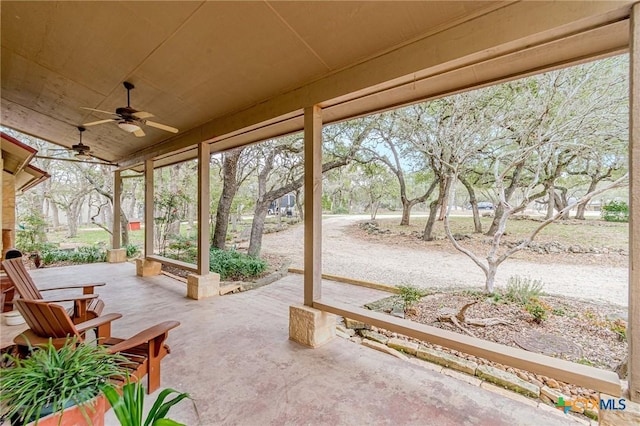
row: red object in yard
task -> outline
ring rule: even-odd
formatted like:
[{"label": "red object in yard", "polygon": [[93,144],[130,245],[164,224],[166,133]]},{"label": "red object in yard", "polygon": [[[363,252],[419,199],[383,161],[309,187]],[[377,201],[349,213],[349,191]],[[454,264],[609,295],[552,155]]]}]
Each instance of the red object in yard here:
[{"label": "red object in yard", "polygon": [[140,225],[140,221],[130,221],[128,225],[128,229],[131,231],[135,230],[139,230],[141,229]]}]

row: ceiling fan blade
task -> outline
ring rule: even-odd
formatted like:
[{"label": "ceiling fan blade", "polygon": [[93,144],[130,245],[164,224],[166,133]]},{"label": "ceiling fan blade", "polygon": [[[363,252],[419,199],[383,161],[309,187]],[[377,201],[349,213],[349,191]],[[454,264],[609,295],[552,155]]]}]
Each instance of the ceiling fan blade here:
[{"label": "ceiling fan blade", "polygon": [[146,135],[144,131],[141,129],[134,131],[133,134],[138,137],[144,137]]},{"label": "ceiling fan blade", "polygon": [[111,115],[117,115],[112,112],[101,110],[96,109],[92,108],[85,107],[81,107],[81,109],[83,109],[91,111],[103,113]]},{"label": "ceiling fan blade", "polygon": [[177,133],[180,131],[179,130],[173,127],[158,123],[151,121],[146,120],[144,123],[149,126],[156,128],[173,133]]},{"label": "ceiling fan blade", "polygon": [[114,119],[106,119],[104,120],[100,120],[88,123],[81,124],[83,125],[81,126],[87,127],[101,124],[111,122],[117,121]]},{"label": "ceiling fan blade", "polygon": [[150,113],[143,111],[139,111],[132,114],[131,115],[136,118],[140,119],[144,119],[152,117],[154,117],[154,115]]}]

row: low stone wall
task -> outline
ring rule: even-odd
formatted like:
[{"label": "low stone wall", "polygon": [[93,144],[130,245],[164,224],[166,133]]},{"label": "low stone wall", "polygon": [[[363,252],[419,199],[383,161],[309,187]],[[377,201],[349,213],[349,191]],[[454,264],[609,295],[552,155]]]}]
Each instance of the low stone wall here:
[{"label": "low stone wall", "polygon": [[419,343],[358,321],[346,318],[335,327],[337,336],[388,354],[408,362],[445,374],[473,385],[482,387],[501,395],[556,414],[561,418],[570,419],[586,425],[597,424],[600,395],[597,399],[587,399],[564,393],[559,389],[560,385],[556,380],[544,377],[532,384],[527,375],[500,365],[491,366],[486,360],[473,361],[453,354],[428,347]]}]

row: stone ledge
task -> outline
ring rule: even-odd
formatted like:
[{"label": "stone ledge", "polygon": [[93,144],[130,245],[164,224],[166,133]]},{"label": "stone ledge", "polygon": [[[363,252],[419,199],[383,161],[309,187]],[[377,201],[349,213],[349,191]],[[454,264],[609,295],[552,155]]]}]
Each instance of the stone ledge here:
[{"label": "stone ledge", "polygon": [[422,346],[420,346],[417,351],[416,356],[427,361],[433,362],[440,365],[469,374],[473,376],[476,373],[477,363],[463,359],[459,357]]},{"label": "stone ledge", "polygon": [[[604,426],[636,426],[640,424],[640,403],[632,402],[629,398],[628,391],[624,392],[622,398],[618,398],[601,393],[600,398],[603,400],[608,401],[613,400],[618,409],[613,409],[599,410],[599,425]],[[622,405],[621,405],[620,401],[624,398],[625,409],[620,409]]]},{"label": "stone ledge", "polygon": [[389,338],[379,333],[369,330],[363,329],[359,331],[361,332],[360,333],[363,338],[375,341],[384,345],[388,344]]},{"label": "stone ledge", "polygon": [[388,346],[372,340],[366,339],[362,339],[362,345],[366,346],[373,349],[392,355],[398,358],[407,361],[410,359],[406,355]]},{"label": "stone ledge", "polygon": [[484,382],[480,379],[474,376],[449,368],[442,367],[442,374],[446,375],[453,378],[460,380],[475,386],[481,386]]},{"label": "stone ledge", "polygon": [[534,407],[536,407],[540,404],[535,400],[501,387],[495,385],[488,382],[482,382],[480,385],[482,388],[505,397],[511,399],[515,401],[521,402]]},{"label": "stone ledge", "polygon": [[475,375],[480,378],[527,396],[538,398],[540,394],[540,388],[525,381],[519,378],[515,375],[490,366],[481,365],[477,367]]},{"label": "stone ledge", "polygon": [[418,350],[419,344],[407,341],[397,338],[390,338],[386,345],[396,350],[400,350],[411,355],[415,356]]}]

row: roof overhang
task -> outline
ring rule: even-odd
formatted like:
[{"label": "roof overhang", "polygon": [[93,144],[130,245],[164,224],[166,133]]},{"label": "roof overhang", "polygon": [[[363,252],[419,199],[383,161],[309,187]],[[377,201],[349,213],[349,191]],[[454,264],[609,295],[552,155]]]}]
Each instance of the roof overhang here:
[{"label": "roof overhang", "polygon": [[37,150],[21,142],[4,132],[0,132],[1,148],[3,171],[12,175],[15,177],[15,187],[16,191],[25,191],[50,177],[48,173],[36,167],[29,164],[37,152]]},{"label": "roof overhang", "polygon": [[145,138],[135,138],[110,123],[89,128],[84,137],[97,157],[130,169],[151,158],[159,166],[194,157],[196,144],[209,141],[213,152],[302,130],[303,108],[317,104],[323,107],[323,121],[329,123],[625,51],[628,47],[628,22],[631,0],[624,1],[536,2],[487,1],[430,2],[2,2],[2,124],[66,147],[75,142],[75,126],[99,117],[79,107],[84,106],[111,111],[125,102],[122,80],[136,83],[131,106],[154,113],[159,121],[181,129],[177,136],[150,128]]}]

